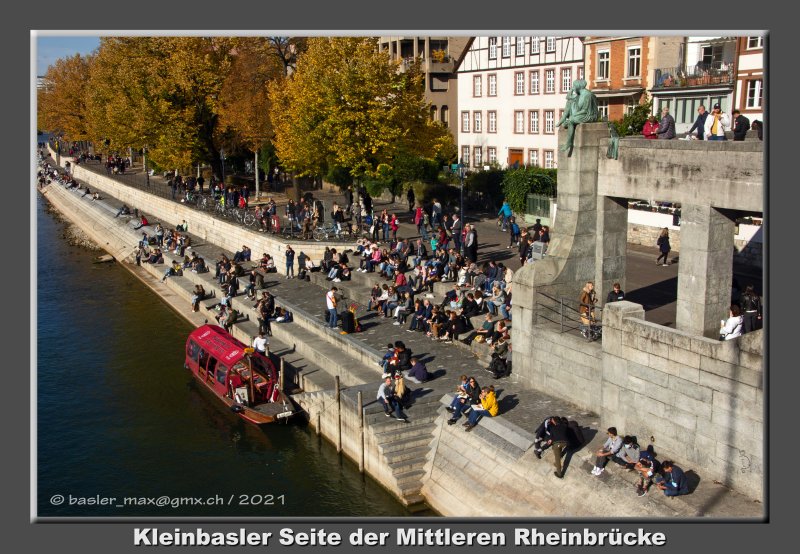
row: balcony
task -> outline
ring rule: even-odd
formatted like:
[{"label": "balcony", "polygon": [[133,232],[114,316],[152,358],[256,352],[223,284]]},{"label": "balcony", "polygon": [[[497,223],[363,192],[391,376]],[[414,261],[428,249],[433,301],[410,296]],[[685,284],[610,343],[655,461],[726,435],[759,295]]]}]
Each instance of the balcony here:
[{"label": "balcony", "polygon": [[713,86],[734,86],[733,63],[716,62],[711,64],[700,63],[688,68],[681,66],[656,69],[653,90],[708,87]]},{"label": "balcony", "polygon": [[[420,62],[422,71],[427,74],[434,73],[443,73],[448,74],[453,72],[455,68],[455,60],[448,56],[438,57],[436,59],[425,59],[421,57],[418,58]],[[412,57],[402,58],[400,66],[400,71],[403,72],[407,71],[413,64],[416,58]]]}]

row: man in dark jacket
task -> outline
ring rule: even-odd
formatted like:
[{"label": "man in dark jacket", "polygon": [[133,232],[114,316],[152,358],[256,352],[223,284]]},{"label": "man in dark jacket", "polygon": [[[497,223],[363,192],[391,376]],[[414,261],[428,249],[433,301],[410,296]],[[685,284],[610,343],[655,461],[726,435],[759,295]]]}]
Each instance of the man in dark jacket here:
[{"label": "man in dark jacket", "polygon": [[662,462],[662,469],[663,477],[656,477],[656,481],[658,488],[664,492],[665,496],[675,496],[684,495],[689,493],[688,481],[683,471],[670,460]]},{"label": "man in dark jacket", "polygon": [[546,443],[551,446],[554,456],[554,464],[555,468],[554,475],[559,478],[563,478],[561,458],[568,445],[567,424],[558,420],[549,426],[550,439]]},{"label": "man in dark jacket", "polygon": [[734,110],[732,114],[733,116],[733,127],[734,141],[744,141],[747,132],[750,128],[750,123],[749,119],[742,115],[739,110]]},{"label": "man in dark jacket", "polygon": [[625,293],[621,289],[619,282],[613,284],[613,289],[608,293],[606,301],[607,305],[609,303],[625,300]]},{"label": "man in dark jacket", "polygon": [[665,107],[662,110],[662,117],[657,130],[658,139],[674,139],[676,135],[675,130],[675,122],[673,117],[669,113],[669,108]]},{"label": "man in dark jacket", "polygon": [[693,125],[687,133],[687,135],[691,134],[696,131],[695,134],[698,140],[704,140],[704,131],[706,118],[708,117],[708,113],[702,104],[698,109],[698,115]]}]

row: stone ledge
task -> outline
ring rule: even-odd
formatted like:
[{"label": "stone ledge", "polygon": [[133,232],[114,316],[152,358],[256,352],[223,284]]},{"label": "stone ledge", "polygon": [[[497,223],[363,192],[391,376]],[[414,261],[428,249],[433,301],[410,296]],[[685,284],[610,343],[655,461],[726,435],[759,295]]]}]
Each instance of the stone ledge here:
[{"label": "stone ledge", "polygon": [[[532,447],[535,437],[533,434],[514,424],[506,420],[501,416],[498,416],[489,418],[485,417],[481,419],[480,425],[497,436],[516,447],[522,452],[526,451]],[[452,393],[447,393],[440,399],[440,403],[446,406],[449,406],[455,395]]]}]

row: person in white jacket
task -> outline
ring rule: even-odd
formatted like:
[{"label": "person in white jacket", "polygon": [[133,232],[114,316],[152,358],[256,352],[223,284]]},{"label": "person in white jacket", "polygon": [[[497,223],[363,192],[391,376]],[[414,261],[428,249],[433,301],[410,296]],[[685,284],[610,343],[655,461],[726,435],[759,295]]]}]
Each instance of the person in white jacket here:
[{"label": "person in white jacket", "polygon": [[705,121],[704,134],[707,140],[726,140],[725,134],[725,130],[730,128],[730,120],[727,114],[722,112],[719,104],[714,104],[712,110],[708,115]]},{"label": "person in white jacket", "polygon": [[743,318],[741,315],[740,306],[733,304],[730,309],[730,316],[726,321],[721,319],[720,340],[728,340],[742,336],[743,324]]}]

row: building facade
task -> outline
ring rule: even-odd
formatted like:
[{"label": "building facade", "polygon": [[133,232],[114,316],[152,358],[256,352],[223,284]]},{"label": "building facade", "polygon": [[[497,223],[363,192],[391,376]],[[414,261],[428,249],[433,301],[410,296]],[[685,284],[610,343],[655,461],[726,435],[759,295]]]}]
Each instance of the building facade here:
[{"label": "building facade", "polygon": [[764,36],[737,37],[738,52],[736,70],[736,89],[734,99],[734,107],[738,108],[750,121],[759,120],[763,121],[764,97]]},{"label": "building facade", "polygon": [[596,94],[601,117],[611,121],[619,120],[645,99],[647,91],[653,87],[654,68],[671,65],[676,65],[675,60],[679,59],[681,46],[684,42],[684,37],[643,37],[639,36],[601,37],[590,36],[583,39],[586,46],[585,63],[588,87]]},{"label": "building facade", "polygon": [[723,112],[730,113],[734,106],[735,71],[737,51],[737,37],[686,37],[677,54],[672,60],[666,59],[667,64],[654,67],[652,71],[650,92],[653,98],[653,113],[658,114],[663,107],[668,107],[675,120],[677,133],[685,133],[691,128],[698,115],[698,110],[701,105],[709,112],[715,104],[719,104]]},{"label": "building facade", "polygon": [[386,51],[394,59],[401,61],[401,71],[416,59],[420,60],[425,79],[425,98],[430,104],[431,118],[444,124],[448,127],[453,137],[457,136],[457,120],[458,88],[456,84],[457,75],[455,69],[458,60],[462,55],[470,37],[421,37],[387,36],[378,38],[378,51]]},{"label": "building facade", "polygon": [[577,37],[512,36],[472,37],[458,68],[458,153],[461,163],[474,170],[489,165],[508,167],[527,165],[557,168],[558,150],[556,125],[562,114],[573,80],[583,78],[583,42]]}]

